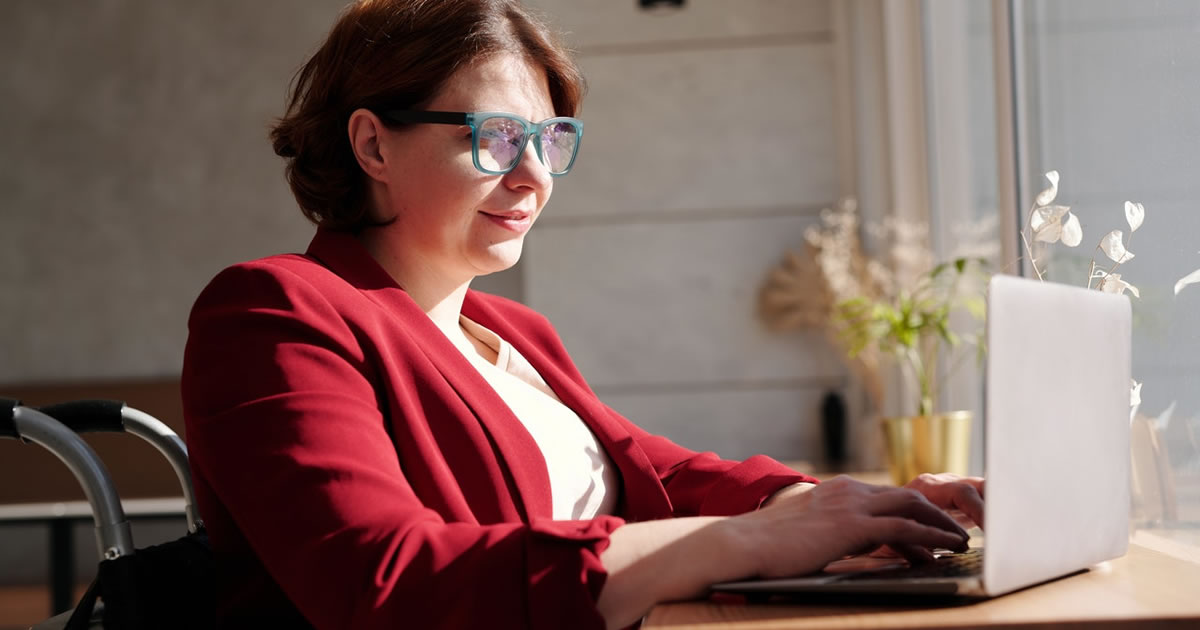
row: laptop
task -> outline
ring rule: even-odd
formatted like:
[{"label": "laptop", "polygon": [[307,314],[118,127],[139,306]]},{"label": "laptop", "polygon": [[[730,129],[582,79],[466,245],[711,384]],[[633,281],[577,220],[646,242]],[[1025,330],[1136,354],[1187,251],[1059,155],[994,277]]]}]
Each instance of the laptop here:
[{"label": "laptop", "polygon": [[989,284],[985,405],[985,545],[966,554],[944,554],[928,566],[893,566],[868,570],[845,570],[857,558],[835,563],[819,574],[781,579],[754,579],[713,585],[713,591],[759,595],[817,593],[917,594],[974,597],[992,597],[1061,577],[1123,555],[1128,547],[1130,511],[1130,461],[1131,311],[1128,297],[1059,284],[998,275]]}]

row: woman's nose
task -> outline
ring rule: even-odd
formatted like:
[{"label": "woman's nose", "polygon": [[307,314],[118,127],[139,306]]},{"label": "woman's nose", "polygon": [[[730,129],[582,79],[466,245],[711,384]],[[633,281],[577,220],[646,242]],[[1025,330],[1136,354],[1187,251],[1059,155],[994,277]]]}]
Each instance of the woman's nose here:
[{"label": "woman's nose", "polygon": [[532,137],[525,144],[518,164],[505,176],[508,184],[511,188],[528,187],[540,190],[548,190],[552,183],[552,177],[547,166],[542,163],[537,150],[533,143],[538,141],[538,137]]}]

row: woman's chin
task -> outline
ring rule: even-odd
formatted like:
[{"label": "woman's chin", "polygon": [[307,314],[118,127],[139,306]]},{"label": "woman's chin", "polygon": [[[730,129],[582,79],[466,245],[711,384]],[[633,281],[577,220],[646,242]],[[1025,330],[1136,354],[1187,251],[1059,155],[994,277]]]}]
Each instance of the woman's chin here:
[{"label": "woman's chin", "polygon": [[513,239],[515,240],[490,245],[485,251],[480,253],[473,262],[480,276],[504,271],[514,266],[519,260],[523,247],[523,239]]}]

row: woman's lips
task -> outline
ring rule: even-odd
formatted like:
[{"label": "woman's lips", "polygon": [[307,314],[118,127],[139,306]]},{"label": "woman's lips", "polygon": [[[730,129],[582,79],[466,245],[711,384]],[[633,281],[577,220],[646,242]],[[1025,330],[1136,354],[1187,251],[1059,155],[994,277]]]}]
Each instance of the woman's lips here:
[{"label": "woman's lips", "polygon": [[522,211],[496,212],[480,211],[481,215],[499,226],[516,233],[523,233],[529,230],[533,223],[532,218],[534,213]]}]

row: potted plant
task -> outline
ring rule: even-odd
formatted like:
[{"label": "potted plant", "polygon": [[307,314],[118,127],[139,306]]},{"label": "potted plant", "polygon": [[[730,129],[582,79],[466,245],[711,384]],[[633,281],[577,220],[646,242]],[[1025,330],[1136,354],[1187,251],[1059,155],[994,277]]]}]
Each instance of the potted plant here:
[{"label": "potted plant", "polygon": [[[821,328],[845,356],[865,388],[875,410],[884,409],[883,365],[899,365],[908,398],[914,401],[911,414],[883,417],[882,422],[889,465],[896,483],[904,483],[921,472],[967,472],[971,415],[969,411],[945,412],[937,408],[939,385],[970,356],[980,356],[984,349],[981,323],[985,312],[984,291],[987,275],[986,256],[962,256],[936,265],[926,239],[928,227],[892,221],[865,228],[889,243],[885,262],[866,254],[860,239],[860,224],[853,200],[843,200],[836,208],[823,211],[820,223],[806,231],[803,253],[790,252],[770,274],[759,296],[759,313],[770,327],[779,330],[809,326]],[[947,362],[948,369],[938,370],[941,362]]]},{"label": "potted plant", "polygon": [[[849,358],[854,359],[868,351],[887,357],[900,366],[907,385],[916,396],[912,415],[884,416],[882,422],[890,472],[896,484],[902,484],[923,472],[950,472],[967,475],[972,413],[968,410],[940,411],[937,406],[941,385],[971,353],[980,358],[985,348],[979,324],[986,314],[982,288],[985,284],[987,260],[962,257],[938,265],[918,276],[912,287],[899,287],[896,293],[856,297],[837,302],[831,322]],[[961,310],[972,332],[961,335],[952,330],[951,318]],[[939,373],[938,364],[944,358],[951,362],[948,370]]]}]

